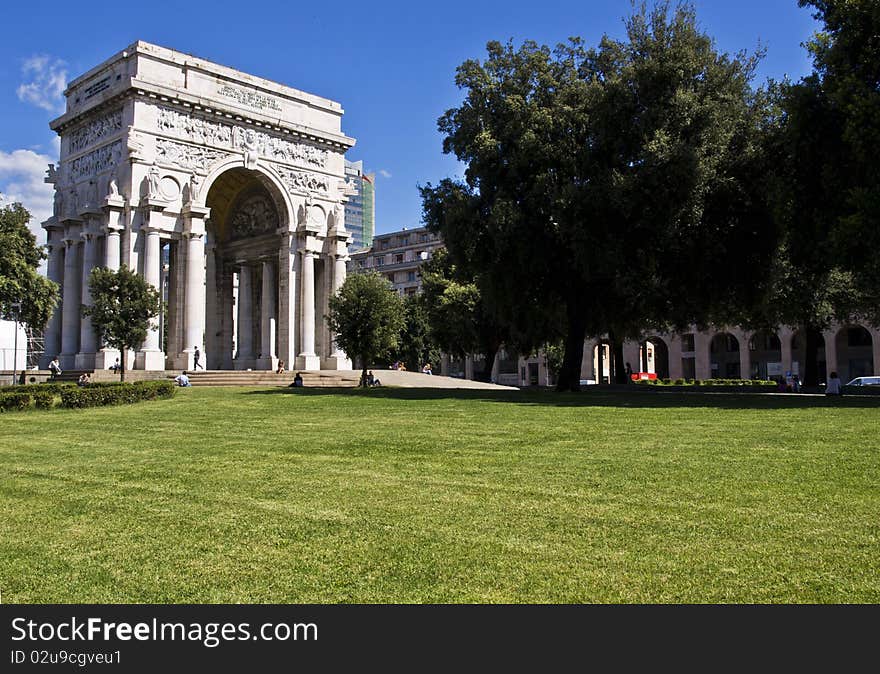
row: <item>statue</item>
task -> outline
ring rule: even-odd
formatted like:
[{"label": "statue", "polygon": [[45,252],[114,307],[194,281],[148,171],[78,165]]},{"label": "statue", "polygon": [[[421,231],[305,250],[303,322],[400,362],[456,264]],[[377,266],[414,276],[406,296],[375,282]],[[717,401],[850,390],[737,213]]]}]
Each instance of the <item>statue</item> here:
[{"label": "statue", "polygon": [[189,184],[189,197],[190,203],[194,203],[199,199],[200,180],[198,176],[193,172],[190,177]]},{"label": "statue", "polygon": [[44,178],[44,182],[48,184],[56,184],[58,180],[58,172],[55,167],[54,163],[48,164],[47,173],[46,177]]},{"label": "statue", "polygon": [[69,191],[68,216],[75,218],[78,216],[78,195],[75,187],[71,187]]},{"label": "statue", "polygon": [[250,129],[245,131],[242,141],[242,145],[244,149],[244,158],[245,168],[252,170],[256,168],[259,160],[258,143],[256,135],[254,131]]},{"label": "statue", "polygon": [[63,199],[62,192],[56,184],[54,194],[54,198],[53,215],[56,219],[60,219],[63,215]]},{"label": "statue", "polygon": [[116,198],[120,197],[116,177],[115,175],[111,177],[109,183],[109,191],[108,198]]},{"label": "statue", "polygon": [[148,173],[148,198],[155,199],[160,199],[160,175],[158,167],[153,163]]},{"label": "statue", "polygon": [[127,148],[130,159],[135,160],[141,159],[144,145],[139,133],[131,126],[128,127]]}]

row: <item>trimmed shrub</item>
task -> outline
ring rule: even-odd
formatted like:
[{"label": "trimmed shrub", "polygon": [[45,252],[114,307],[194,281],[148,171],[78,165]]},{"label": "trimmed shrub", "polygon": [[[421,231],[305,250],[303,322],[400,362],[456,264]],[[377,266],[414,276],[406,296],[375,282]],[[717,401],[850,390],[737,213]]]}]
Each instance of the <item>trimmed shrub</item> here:
[{"label": "trimmed shrub", "polygon": [[30,394],[32,397],[35,405],[37,409],[45,410],[50,409],[53,407],[56,395],[53,391],[36,391]]},{"label": "trimmed shrub", "polygon": [[28,393],[10,392],[12,393],[0,393],[0,411],[20,411],[30,408],[32,401],[32,394]]},{"label": "trimmed shrub", "polygon": [[60,393],[63,407],[72,408],[82,408],[133,403],[148,400],[171,398],[175,393],[175,383],[170,381],[145,381],[130,383],[115,383],[95,384],[81,387],[77,386],[63,389]]}]

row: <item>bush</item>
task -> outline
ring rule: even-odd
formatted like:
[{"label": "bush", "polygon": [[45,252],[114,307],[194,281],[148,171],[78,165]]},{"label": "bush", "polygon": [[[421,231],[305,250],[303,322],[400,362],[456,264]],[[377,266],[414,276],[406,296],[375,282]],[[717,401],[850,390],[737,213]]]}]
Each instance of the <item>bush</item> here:
[{"label": "bush", "polygon": [[0,411],[21,411],[29,408],[32,402],[32,394],[28,393],[10,392],[12,393],[0,393]]},{"label": "bush", "polygon": [[170,381],[145,381],[132,383],[108,383],[96,384],[80,387],[67,387],[60,392],[62,406],[69,408],[82,408],[121,404],[128,404],[142,401],[173,397],[175,393],[175,383]]},{"label": "bush", "polygon": [[37,409],[45,410],[53,407],[56,395],[53,391],[35,391],[29,395],[31,395]]}]

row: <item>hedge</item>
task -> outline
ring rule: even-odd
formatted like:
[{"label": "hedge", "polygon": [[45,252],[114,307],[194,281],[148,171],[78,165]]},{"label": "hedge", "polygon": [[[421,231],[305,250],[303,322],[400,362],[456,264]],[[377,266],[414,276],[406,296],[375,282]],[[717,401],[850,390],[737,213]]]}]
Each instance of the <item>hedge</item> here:
[{"label": "hedge", "polygon": [[62,408],[81,408],[120,404],[127,404],[142,401],[169,398],[173,397],[176,391],[175,382],[158,380],[129,383],[96,383],[85,386],[63,383],[29,385],[8,387],[8,391],[0,392],[0,411],[22,411],[34,406],[38,409],[50,409],[54,406],[56,397],[60,396]]},{"label": "hedge", "polygon": [[125,383],[95,384],[84,386],[67,387],[60,391],[62,407],[73,408],[81,408],[133,403],[146,400],[151,400],[174,397],[176,386],[173,381],[141,381],[143,382]]},{"label": "hedge", "polygon": [[685,379],[659,379],[649,380],[639,380],[633,383],[641,385],[655,386],[698,387],[748,387],[775,388],[779,385],[775,381],[763,380],[739,379],[707,379],[703,380]]}]

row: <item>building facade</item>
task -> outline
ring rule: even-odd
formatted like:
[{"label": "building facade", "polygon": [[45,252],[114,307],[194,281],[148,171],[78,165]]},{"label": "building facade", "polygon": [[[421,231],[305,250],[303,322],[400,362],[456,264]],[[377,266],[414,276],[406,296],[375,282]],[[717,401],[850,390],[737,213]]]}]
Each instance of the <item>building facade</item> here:
[{"label": "building facade", "polygon": [[158,289],[167,276],[167,343],[161,340],[157,324],[142,346],[125,358],[138,369],[191,369],[196,347],[205,354],[201,362],[213,369],[275,369],[279,358],[298,369],[348,369],[351,363],[336,347],[324,321],[329,297],[344,282],[349,240],[342,215],[352,187],[345,181],[344,154],[356,142],[341,132],[341,104],[163,47],[137,42],[68,84],[66,112],[50,123],[61,139],[60,166],[50,165],[46,180],[55,187],[54,215],[43,224],[48,236],[48,277],[62,285],[62,300],[45,331],[45,362],[58,354],[63,369],[107,368],[120,354],[100,344],[88,318],[81,317],[80,306],[91,304],[87,280],[96,265],[116,269],[124,263]]},{"label": "building facade", "polygon": [[423,227],[413,228],[374,236],[372,248],[352,253],[349,263],[349,271],[356,272],[374,271],[388,278],[395,290],[401,295],[411,295],[417,293],[421,286],[420,265],[431,257],[434,251],[444,246],[442,240]]},{"label": "building facade", "polygon": [[362,161],[352,162],[345,160],[345,175],[350,188],[349,199],[345,206],[345,226],[350,235],[349,248],[353,251],[369,248],[372,244],[375,228],[375,173],[364,173]]}]

